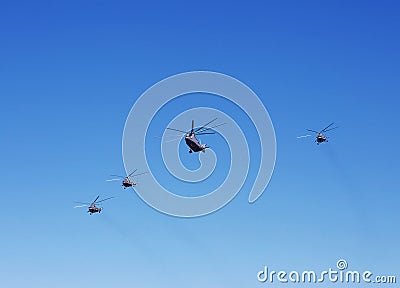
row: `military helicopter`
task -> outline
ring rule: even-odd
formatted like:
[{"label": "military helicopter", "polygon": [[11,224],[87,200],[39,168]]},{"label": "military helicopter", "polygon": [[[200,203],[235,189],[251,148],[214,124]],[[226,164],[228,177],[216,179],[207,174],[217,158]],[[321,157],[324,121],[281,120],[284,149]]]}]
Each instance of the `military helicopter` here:
[{"label": "military helicopter", "polygon": [[128,187],[133,187],[137,185],[137,182],[132,181],[130,178],[131,177],[133,177],[148,173],[149,172],[138,173],[140,174],[133,174],[139,169],[135,169],[133,172],[128,175],[124,177],[125,176],[115,175],[110,175],[114,177],[120,177],[115,179],[109,179],[105,181],[113,181],[122,180],[122,185],[124,188],[125,189]]},{"label": "military helicopter", "polygon": [[192,127],[190,131],[191,132],[188,132],[172,128],[168,128],[166,129],[180,132],[185,133],[185,141],[187,145],[190,149],[189,148],[189,153],[198,152],[205,152],[206,148],[211,148],[205,144],[201,144],[199,140],[195,136],[198,135],[215,134],[215,132],[206,132],[206,131],[223,125],[227,123],[224,123],[220,124],[210,127],[205,127],[215,121],[218,118],[214,118],[214,119],[210,121],[204,125],[195,129],[194,124],[194,120],[192,120]]},{"label": "military helicopter", "polygon": [[91,203],[76,202],[74,203],[81,204],[83,205],[78,205],[73,208],[78,208],[90,206],[88,208],[88,212],[91,216],[94,213],[99,213],[101,212],[103,208],[99,207],[96,206],[96,203],[100,203],[107,200],[114,198],[115,197],[111,197],[97,201],[99,197],[98,195],[95,200]]},{"label": "military helicopter", "polygon": [[[330,127],[335,123],[333,123],[329,124],[329,125],[319,132],[309,129],[305,129],[308,131],[313,132],[317,134],[315,141],[317,144],[318,146],[320,143],[327,142],[328,142],[328,137],[322,134],[340,127],[337,127],[339,126],[328,129]],[[310,136],[312,135],[303,135],[305,136],[300,136],[296,138],[301,138]]]}]

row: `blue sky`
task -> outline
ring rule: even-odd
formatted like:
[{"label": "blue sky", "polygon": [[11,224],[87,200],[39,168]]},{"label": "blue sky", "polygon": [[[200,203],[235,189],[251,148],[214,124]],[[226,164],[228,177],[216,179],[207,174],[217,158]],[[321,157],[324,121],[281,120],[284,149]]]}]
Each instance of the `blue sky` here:
[{"label": "blue sky", "polygon": [[[369,270],[381,275],[399,275],[399,172],[398,131],[399,115],[400,71],[399,4],[395,1],[252,1],[240,4],[226,1],[179,2],[135,4],[130,1],[62,1],[13,1],[0,5],[0,56],[1,189],[0,286],[6,287],[85,287],[90,284],[100,287],[266,287],[255,279],[257,272],[267,265],[272,269],[297,270],[335,268],[336,260],[346,259],[352,269]],[[264,195],[253,205],[247,203],[249,191],[241,191],[235,199],[224,208],[209,216],[192,219],[181,219],[160,214],[148,206],[131,190],[123,190],[118,183],[105,182],[110,174],[124,174],[121,152],[122,134],[126,117],[136,99],[153,84],[171,75],[193,70],[209,70],[224,73],[239,79],[257,93],[266,107],[274,124],[277,141],[277,161],[272,179]],[[341,127],[330,133],[331,142],[317,146],[309,139],[295,139],[308,128],[318,130],[333,121]],[[89,201],[98,195],[118,197],[107,202],[101,215],[86,215],[85,210],[72,209],[74,201]],[[195,167],[196,155],[181,154],[188,167]],[[180,113],[180,103],[170,103],[170,114]],[[216,139],[206,137],[203,142],[210,144]],[[141,185],[145,185],[145,177],[140,177]],[[235,109],[227,107],[227,114]]]}]

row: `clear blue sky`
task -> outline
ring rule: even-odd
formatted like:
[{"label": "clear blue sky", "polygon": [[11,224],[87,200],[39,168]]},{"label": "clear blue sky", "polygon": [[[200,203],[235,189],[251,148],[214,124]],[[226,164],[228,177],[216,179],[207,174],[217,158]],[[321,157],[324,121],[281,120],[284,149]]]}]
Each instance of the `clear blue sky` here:
[{"label": "clear blue sky", "polygon": [[[207,287],[268,287],[257,282],[256,273],[266,265],[274,269],[294,270],[335,268],[336,261],[344,257],[352,269],[369,270],[382,275],[400,275],[399,180],[399,154],[400,37],[400,5],[395,1],[246,1],[241,5],[232,1],[164,2],[135,4],[131,1],[11,1],[2,3],[0,11],[0,112],[0,166],[1,188],[0,287],[7,287],[153,287],[190,288]],[[251,87],[260,97],[272,117],[277,139],[277,162],[271,182],[263,196],[253,205],[247,203],[249,191],[243,191],[224,208],[209,216],[192,219],[179,219],[156,212],[139,199],[133,190],[123,190],[118,183],[104,182],[110,174],[124,174],[121,152],[122,132],[126,118],[134,102],[147,88],[166,77],[192,70],[211,70],[231,75]],[[310,139],[295,139],[308,128],[317,130],[334,121],[341,127],[331,133],[331,142],[317,147]],[[98,195],[118,197],[105,203],[103,214],[88,216],[84,210],[73,209],[73,201],[90,201]],[[197,156],[183,153],[184,162],[191,168]],[[171,115],[180,111],[179,103],[170,103]],[[212,137],[202,141],[212,145]]]}]

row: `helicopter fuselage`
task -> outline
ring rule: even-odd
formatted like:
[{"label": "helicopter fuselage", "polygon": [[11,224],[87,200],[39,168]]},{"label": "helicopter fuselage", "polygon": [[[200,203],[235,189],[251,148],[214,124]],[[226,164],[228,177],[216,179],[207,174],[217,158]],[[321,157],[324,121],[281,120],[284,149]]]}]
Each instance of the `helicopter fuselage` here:
[{"label": "helicopter fuselage", "polygon": [[196,152],[205,151],[206,148],[208,148],[206,144],[200,144],[199,140],[196,138],[194,134],[187,134],[185,137],[185,141],[188,147],[190,148],[189,153]]},{"label": "helicopter fuselage", "polygon": [[317,144],[324,142],[328,141],[327,140],[327,137],[321,134],[318,134],[318,135],[316,139]]},{"label": "helicopter fuselage", "polygon": [[97,207],[93,205],[94,206],[90,206],[88,209],[88,212],[91,214],[96,213],[100,213],[102,209],[103,208]]},{"label": "helicopter fuselage", "polygon": [[123,185],[124,189],[128,187],[132,187],[136,185],[136,183],[131,181],[130,180],[127,176],[122,182],[122,187]]}]

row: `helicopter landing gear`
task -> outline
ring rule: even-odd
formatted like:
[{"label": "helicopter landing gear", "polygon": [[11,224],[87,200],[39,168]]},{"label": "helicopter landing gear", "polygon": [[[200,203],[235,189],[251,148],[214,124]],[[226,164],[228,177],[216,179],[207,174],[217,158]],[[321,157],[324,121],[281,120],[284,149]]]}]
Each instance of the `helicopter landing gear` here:
[{"label": "helicopter landing gear", "polygon": [[192,150],[189,150],[189,153],[192,153]]}]

